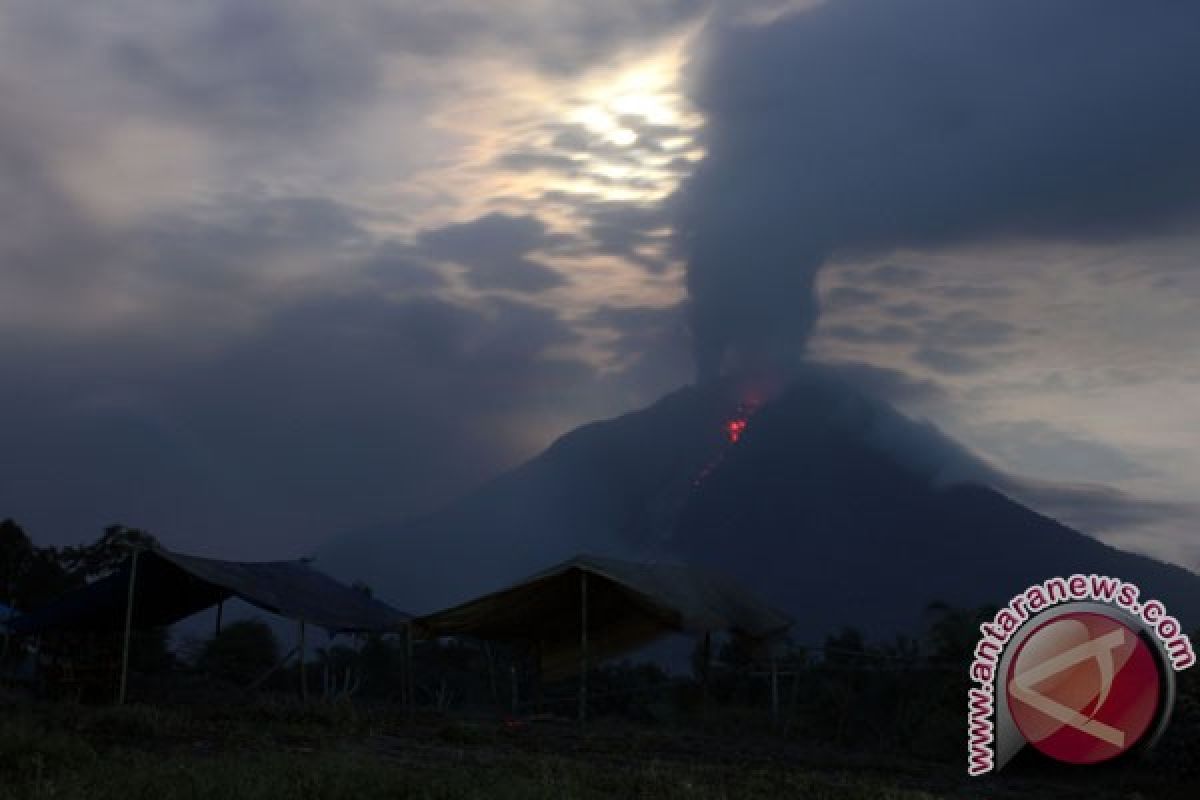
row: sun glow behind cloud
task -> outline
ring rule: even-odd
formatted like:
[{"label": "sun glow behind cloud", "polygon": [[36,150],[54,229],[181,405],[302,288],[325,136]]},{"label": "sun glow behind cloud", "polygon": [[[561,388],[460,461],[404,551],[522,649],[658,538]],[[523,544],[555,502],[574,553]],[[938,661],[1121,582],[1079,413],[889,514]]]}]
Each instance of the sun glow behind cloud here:
[{"label": "sun glow behind cloud", "polygon": [[679,84],[687,34],[668,41],[659,51],[619,68],[599,70],[582,81],[562,116],[567,124],[576,126],[610,148],[581,149],[572,155],[585,163],[581,176],[560,186],[565,190],[597,195],[604,199],[650,202],[662,199],[678,186],[680,161],[693,162],[703,156],[693,137],[703,120],[690,108]]},{"label": "sun glow behind cloud", "polygon": [[[580,333],[580,340],[554,347],[553,354],[581,358],[601,370],[620,365],[609,332],[588,326],[587,319],[598,308],[669,308],[678,304],[682,295],[682,264],[674,261],[668,246],[671,230],[665,221],[644,225],[623,251],[600,232],[610,215],[624,219],[653,214],[702,156],[695,139],[703,118],[689,105],[681,86],[681,73],[695,25],[662,38],[654,46],[577,75],[563,78],[495,61],[444,77],[461,89],[428,116],[425,126],[443,141],[442,157],[407,176],[369,175],[374,218],[386,233],[406,238],[426,229],[466,222],[491,213],[536,217],[563,245],[531,253],[530,259],[564,275],[563,284],[521,299],[551,308]],[[466,285],[453,270],[445,292],[467,302],[481,293],[496,293]]]}]

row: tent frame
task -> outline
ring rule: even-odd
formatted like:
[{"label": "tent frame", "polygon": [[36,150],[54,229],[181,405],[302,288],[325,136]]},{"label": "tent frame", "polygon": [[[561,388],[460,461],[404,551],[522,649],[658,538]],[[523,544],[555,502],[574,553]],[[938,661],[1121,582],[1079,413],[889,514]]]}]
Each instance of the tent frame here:
[{"label": "tent frame", "polygon": [[[122,632],[122,644],[121,661],[116,698],[116,706],[123,706],[127,698],[129,667],[135,614],[137,577],[140,558],[144,551],[156,549],[135,542],[126,545],[130,552],[130,568],[125,597],[125,605]],[[309,697],[306,666],[306,620],[301,617],[298,621],[298,644],[279,661],[251,684],[250,689],[256,688],[298,653],[299,657],[299,690],[302,700],[307,701]],[[402,663],[403,677],[401,697],[403,704],[410,709],[415,702],[413,682],[412,620],[408,618],[394,630],[381,632],[403,633],[405,640]],[[216,603],[215,635],[219,635],[222,629],[224,597]],[[6,646],[8,630],[4,629]]]}]

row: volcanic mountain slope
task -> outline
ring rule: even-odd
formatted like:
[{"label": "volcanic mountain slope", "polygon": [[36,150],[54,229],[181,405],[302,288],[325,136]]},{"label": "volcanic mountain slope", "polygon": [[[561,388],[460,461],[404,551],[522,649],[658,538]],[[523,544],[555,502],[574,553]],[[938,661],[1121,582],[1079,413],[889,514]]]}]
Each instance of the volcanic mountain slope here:
[{"label": "volcanic mountain slope", "polygon": [[1003,484],[1004,478],[927,424],[915,422],[849,386],[833,372],[813,366],[739,427],[748,414],[743,389],[730,380],[677,390],[646,409],[575,429],[535,458],[440,511],[392,530],[363,532],[334,542],[319,557],[321,565],[346,577],[364,579],[399,606],[418,612],[465,600],[581,551],[645,559],[683,560],[712,567],[738,579],[796,617],[800,636],[815,636],[850,623],[877,637],[918,628],[922,611],[935,599],[963,607],[1002,602],[1029,584],[1054,575],[1093,571],[1135,581],[1192,627],[1200,622],[1200,575],[1110,547],[1022,506],[990,486]]}]

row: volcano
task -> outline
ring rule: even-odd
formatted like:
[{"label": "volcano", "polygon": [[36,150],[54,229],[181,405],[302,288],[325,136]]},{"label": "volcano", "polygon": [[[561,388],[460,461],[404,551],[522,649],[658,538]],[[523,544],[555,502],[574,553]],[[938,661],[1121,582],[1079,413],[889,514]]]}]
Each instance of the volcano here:
[{"label": "volcano", "polygon": [[1000,490],[1006,479],[928,423],[910,420],[886,403],[857,390],[834,370],[810,366],[767,402],[747,398],[745,386],[733,378],[680,389],[642,410],[579,427],[559,438],[545,451],[439,511],[394,527],[357,532],[332,542],[318,556],[319,564],[347,579],[362,579],[399,607],[421,612],[462,601],[581,552],[645,560],[678,560],[708,566],[737,579],[797,619],[796,634],[808,639],[850,624],[875,637],[918,631],[924,610],[935,600],[962,608],[1001,603],[1030,584],[1052,576],[1094,572],[1133,581],[1160,600],[1189,627],[1200,623],[1200,576],[1182,568],[1114,548],[1025,507]]}]

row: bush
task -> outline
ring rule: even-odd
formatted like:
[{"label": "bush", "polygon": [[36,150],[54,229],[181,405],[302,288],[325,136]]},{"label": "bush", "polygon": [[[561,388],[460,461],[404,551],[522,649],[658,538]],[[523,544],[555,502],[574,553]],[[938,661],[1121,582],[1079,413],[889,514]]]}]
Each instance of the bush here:
[{"label": "bush", "polygon": [[197,667],[221,679],[243,685],[249,683],[271,668],[278,660],[278,643],[271,629],[263,622],[254,619],[232,623],[206,643],[197,661]]}]

